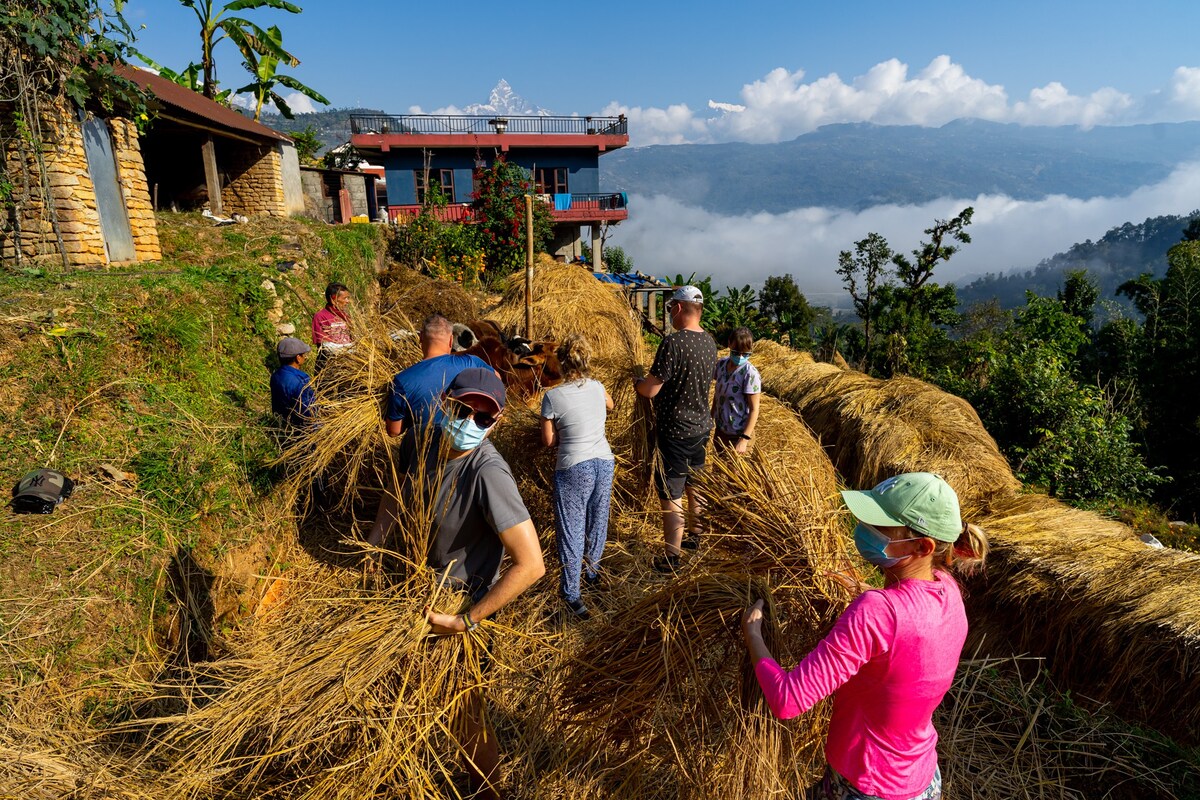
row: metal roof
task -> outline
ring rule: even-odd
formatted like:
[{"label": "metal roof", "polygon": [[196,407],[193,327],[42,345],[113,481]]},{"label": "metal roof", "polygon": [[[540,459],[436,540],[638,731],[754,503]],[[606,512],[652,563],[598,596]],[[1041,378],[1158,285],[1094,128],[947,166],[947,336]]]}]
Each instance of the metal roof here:
[{"label": "metal roof", "polygon": [[247,136],[269,141],[292,142],[289,137],[200,94],[149,71],[125,65],[117,65],[115,72],[136,83],[166,106],[203,119],[213,128],[226,129],[240,138]]}]

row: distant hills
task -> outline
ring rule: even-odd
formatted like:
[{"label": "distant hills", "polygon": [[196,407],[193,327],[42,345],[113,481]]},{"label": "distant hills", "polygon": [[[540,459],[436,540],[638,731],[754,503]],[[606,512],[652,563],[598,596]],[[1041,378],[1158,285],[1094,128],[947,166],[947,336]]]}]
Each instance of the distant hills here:
[{"label": "distant hills", "polygon": [[261,122],[275,130],[285,133],[302,132],[309,124],[314,127],[320,140],[326,149],[345,143],[350,139],[349,118],[351,114],[383,115],[389,112],[367,108],[340,108],[296,115],[294,119],[289,120],[278,114],[262,113]]},{"label": "distant hills", "polygon": [[961,306],[996,299],[1005,309],[1024,305],[1026,290],[1045,296],[1054,296],[1062,286],[1064,273],[1085,268],[1099,285],[1101,300],[1114,300],[1117,286],[1146,272],[1162,278],[1167,268],[1166,252],[1181,240],[1183,231],[1193,218],[1200,217],[1200,209],[1186,216],[1164,216],[1149,218],[1140,224],[1127,223],[1109,230],[1098,242],[1086,241],[1042,261],[1033,269],[1002,274],[986,274],[957,289]]},{"label": "distant hills", "polygon": [[1122,195],[1144,185],[1161,181],[1181,162],[1200,159],[1200,122],[1081,129],[1076,127],[1033,127],[962,119],[937,128],[859,124],[829,125],[785,143],[763,144],[662,145],[619,150],[601,158],[602,188],[644,195],[665,194],[685,204],[730,216],[763,211],[777,213],[808,206],[861,210],[879,204],[917,204],[945,197],[973,198],[981,194],[1001,194],[1027,201],[1057,194],[1078,198]]}]

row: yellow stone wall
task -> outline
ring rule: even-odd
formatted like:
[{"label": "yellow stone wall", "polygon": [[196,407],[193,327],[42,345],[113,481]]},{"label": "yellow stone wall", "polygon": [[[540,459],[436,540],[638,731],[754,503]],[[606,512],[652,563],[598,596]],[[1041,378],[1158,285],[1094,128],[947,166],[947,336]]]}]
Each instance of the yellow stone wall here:
[{"label": "yellow stone wall", "polygon": [[[51,109],[37,122],[43,144],[40,165],[35,152],[20,153],[12,114],[0,114],[0,137],[5,141],[4,174],[12,186],[20,210],[5,209],[0,234],[0,261],[9,264],[19,263],[62,265],[64,255],[68,264],[78,266],[104,265],[108,263],[93,186],[84,149],[82,130],[74,115],[62,109]],[[125,197],[138,260],[161,260],[161,252],[135,127],[125,119],[109,120],[121,187]]]},{"label": "yellow stone wall", "polygon": [[222,189],[223,212],[225,216],[235,213],[247,215],[264,214],[275,216],[288,216],[284,194],[281,157],[276,146],[257,147],[244,143],[227,156],[227,160],[221,167],[229,177],[229,181]]},{"label": "yellow stone wall", "polygon": [[158,261],[162,259],[155,218],[136,127],[131,121],[119,118],[109,121],[118,168],[118,177],[126,202],[126,206],[138,261]]}]

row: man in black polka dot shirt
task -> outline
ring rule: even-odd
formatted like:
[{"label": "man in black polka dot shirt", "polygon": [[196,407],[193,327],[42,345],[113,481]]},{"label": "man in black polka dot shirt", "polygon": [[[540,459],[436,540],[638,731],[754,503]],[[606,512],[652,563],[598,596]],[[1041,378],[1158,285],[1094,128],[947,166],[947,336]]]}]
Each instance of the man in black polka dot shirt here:
[{"label": "man in black polka dot shirt", "polygon": [[[702,329],[700,323],[703,306],[703,294],[694,286],[684,286],[675,291],[667,305],[672,327],[677,330],[661,342],[648,376],[637,380],[636,391],[644,397],[652,398],[656,417],[657,443],[661,458],[661,467],[656,474],[656,482],[664,515],[665,558],[655,560],[655,568],[665,571],[674,569],[679,563],[684,531],[683,495],[688,496],[688,509],[695,521],[699,506],[688,475],[704,466],[706,445],[711,430],[710,391],[718,349],[711,335]],[[693,537],[688,544],[696,544]]]}]

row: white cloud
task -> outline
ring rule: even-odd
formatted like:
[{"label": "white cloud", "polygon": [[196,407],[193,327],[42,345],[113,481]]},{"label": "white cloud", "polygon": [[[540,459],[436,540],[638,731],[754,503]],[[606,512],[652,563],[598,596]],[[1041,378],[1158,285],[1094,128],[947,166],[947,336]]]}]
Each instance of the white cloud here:
[{"label": "white cloud", "polygon": [[827,124],[853,122],[939,126],[955,119],[967,117],[1032,125],[1078,125],[1084,127],[1200,118],[1200,68],[1179,67],[1165,88],[1139,99],[1110,86],[1085,95],[1074,94],[1057,80],[1032,90],[1026,99],[1010,99],[1004,87],[973,77],[947,55],[939,55],[913,76],[908,65],[896,59],[885,60],[847,83],[836,72],[807,81],[805,71],[779,68],[741,87],[739,102],[708,100],[708,111],[698,113],[681,103],[662,108],[632,107],[613,101],[603,112],[607,114],[625,113],[630,119],[631,138],[635,145],[725,141],[772,142],[788,140]]},{"label": "white cloud", "polygon": [[667,197],[632,197],[630,219],[616,228],[611,241],[626,248],[639,270],[653,274],[695,273],[713,276],[715,286],[759,284],[768,276],[791,273],[813,303],[849,307],[834,270],[838,253],[873,231],[886,237],[893,249],[906,253],[916,247],[934,219],[948,219],[969,205],[975,208],[973,223],[968,230],[974,240],[938,270],[938,281],[963,283],[980,274],[1028,268],[1075,243],[1100,238],[1109,228],[1150,216],[1190,213],[1200,196],[1200,164],[1183,165],[1161,183],[1139,189],[1126,196],[1083,200],[1056,196],[1037,201],[1020,201],[996,195],[957,199],[948,198],[913,206],[878,206],[858,212],[807,207],[786,213],[728,217],[681,204]]},{"label": "white cloud", "polygon": [[294,114],[299,114],[316,113],[318,109],[314,101],[302,93],[295,91],[282,97]]},{"label": "white cloud", "polygon": [[637,145],[668,144],[680,144],[692,141],[703,141],[707,139],[704,122],[685,104],[674,104],[665,109],[653,108],[630,107],[613,102],[606,106],[600,113],[604,116],[615,116],[623,114],[628,118],[631,137]]}]

